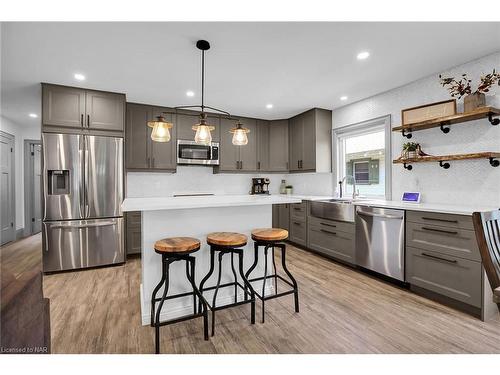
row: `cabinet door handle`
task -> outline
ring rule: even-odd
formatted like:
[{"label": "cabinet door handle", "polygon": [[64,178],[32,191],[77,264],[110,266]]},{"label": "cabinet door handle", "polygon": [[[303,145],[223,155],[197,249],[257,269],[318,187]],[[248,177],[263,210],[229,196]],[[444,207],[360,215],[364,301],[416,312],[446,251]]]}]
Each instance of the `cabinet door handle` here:
[{"label": "cabinet door handle", "polygon": [[239,161],[236,161],[236,169],[239,169]]},{"label": "cabinet door handle", "polygon": [[457,263],[457,260],[453,260],[447,259],[432,255],[425,253],[421,253],[422,256],[426,257],[443,261],[450,263]]},{"label": "cabinet door handle", "polygon": [[297,160],[297,168],[300,169],[300,160]]},{"label": "cabinet door handle", "polygon": [[437,232],[456,235],[459,233],[456,231],[451,231],[439,229],[425,227],[421,227],[422,230],[432,231]]},{"label": "cabinet door handle", "polygon": [[293,222],[293,224],[301,226],[302,224],[303,223],[297,222]]},{"label": "cabinet door handle", "polygon": [[458,220],[452,220],[442,219],[426,217],[422,217],[423,220],[437,221],[441,222],[454,223],[458,223]]},{"label": "cabinet door handle", "polygon": [[87,127],[90,127],[90,116],[91,115],[87,114]]},{"label": "cabinet door handle", "polygon": [[260,171],[261,167],[261,163],[262,162],[258,161],[258,166],[257,167]]},{"label": "cabinet door handle", "polygon": [[81,117],[81,125],[83,128],[84,124],[84,115],[82,112]]},{"label": "cabinet door handle", "polygon": [[240,161],[240,169],[243,169],[243,161]]},{"label": "cabinet door handle", "polygon": [[151,165],[151,160],[149,156],[147,159],[148,166],[150,169]]},{"label": "cabinet door handle", "polygon": [[336,225],[326,223],[320,222],[320,224],[326,226],[336,228]]},{"label": "cabinet door handle", "polygon": [[294,207],[294,211],[295,210],[299,211],[303,209],[299,207]]},{"label": "cabinet door handle", "polygon": [[338,234],[336,232],[332,232],[324,229],[320,229],[320,231],[326,233],[334,235]]}]

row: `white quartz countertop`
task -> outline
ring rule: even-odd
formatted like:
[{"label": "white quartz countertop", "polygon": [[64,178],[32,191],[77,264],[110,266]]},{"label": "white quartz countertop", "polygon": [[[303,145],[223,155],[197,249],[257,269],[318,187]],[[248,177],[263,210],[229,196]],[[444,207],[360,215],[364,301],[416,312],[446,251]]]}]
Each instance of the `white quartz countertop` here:
[{"label": "white quartz countertop", "polygon": [[214,195],[212,196],[194,196],[172,197],[157,197],[135,198],[126,198],[122,204],[122,211],[126,212],[131,211],[147,211],[166,210],[189,209],[218,207],[249,206],[279,204],[296,203],[300,203],[302,199],[291,196],[282,195]]},{"label": "white quartz countertop", "polygon": [[362,206],[366,206],[386,208],[401,209],[415,211],[421,211],[441,213],[464,215],[472,215],[473,212],[492,211],[500,207],[486,206],[456,205],[432,203],[406,203],[399,201],[373,200],[363,200],[361,201],[354,202],[355,205]]}]

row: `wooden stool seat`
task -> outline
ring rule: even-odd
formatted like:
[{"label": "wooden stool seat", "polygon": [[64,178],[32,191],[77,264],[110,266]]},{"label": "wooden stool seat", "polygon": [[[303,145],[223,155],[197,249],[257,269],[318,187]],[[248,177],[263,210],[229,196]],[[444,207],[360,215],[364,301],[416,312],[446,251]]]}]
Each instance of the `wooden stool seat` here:
[{"label": "wooden stool seat", "polygon": [[284,240],[288,238],[288,231],[284,229],[278,228],[261,228],[252,230],[251,235],[253,240],[260,241],[280,241]]},{"label": "wooden stool seat", "polygon": [[187,237],[171,237],[156,241],[154,245],[155,251],[160,254],[187,254],[195,251],[199,249],[201,244],[199,240],[195,238]]},{"label": "wooden stool seat", "polygon": [[247,241],[247,236],[243,234],[239,233],[229,232],[215,232],[207,234],[207,243],[210,245],[222,246],[235,247],[240,247],[246,245]]}]

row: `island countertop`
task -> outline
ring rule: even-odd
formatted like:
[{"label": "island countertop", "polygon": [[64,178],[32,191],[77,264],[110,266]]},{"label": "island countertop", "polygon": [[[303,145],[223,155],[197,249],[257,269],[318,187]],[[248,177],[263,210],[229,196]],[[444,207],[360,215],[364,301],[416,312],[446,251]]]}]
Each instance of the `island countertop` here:
[{"label": "island countertop", "polygon": [[122,211],[126,212],[133,211],[146,211],[169,210],[205,208],[222,207],[249,206],[298,203],[303,201],[299,198],[282,195],[210,195],[208,196],[193,196],[171,197],[150,197],[126,198],[122,204]]}]

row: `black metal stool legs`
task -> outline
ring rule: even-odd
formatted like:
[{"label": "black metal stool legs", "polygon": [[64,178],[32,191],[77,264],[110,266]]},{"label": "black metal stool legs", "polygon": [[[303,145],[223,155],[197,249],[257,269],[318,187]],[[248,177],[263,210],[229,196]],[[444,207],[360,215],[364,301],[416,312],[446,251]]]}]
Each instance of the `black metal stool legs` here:
[{"label": "black metal stool legs", "polygon": [[[298,286],[296,281],[287,267],[286,262],[286,246],[284,243],[269,241],[255,241],[255,255],[254,262],[250,268],[246,273],[246,277],[249,282],[258,281],[263,281],[262,290],[261,294],[255,292],[255,295],[261,300],[262,306],[262,323],[265,323],[265,301],[271,299],[294,293],[294,303],[295,311],[299,313],[299,307]],[[264,246],[264,277],[249,278],[252,272],[258,264],[258,246]],[[279,248],[281,252],[282,268],[290,280],[287,280],[278,274],[276,269],[275,254],[275,248]],[[274,279],[274,293],[266,296],[265,293],[266,281],[271,278]],[[272,261],[274,274],[268,276],[268,256],[270,247],[272,250]],[[278,279],[289,285],[292,289],[279,293],[278,292]]]},{"label": "black metal stool legs", "polygon": [[[255,297],[253,289],[251,285],[246,279],[243,268],[243,251],[244,250],[226,247],[220,247],[212,245],[210,249],[210,270],[201,282],[199,290],[202,295],[205,291],[214,290],[214,293],[212,299],[212,305],[207,307],[211,310],[211,336],[214,336],[215,330],[215,312],[227,308],[247,303],[251,303],[251,324],[255,324]],[[217,297],[219,289],[227,286],[234,286],[234,303],[227,304],[222,306],[217,306]],[[231,270],[235,281],[229,283],[221,284],[222,272],[222,259],[225,254],[230,254],[231,266]],[[216,285],[211,287],[205,287],[205,283],[207,282],[214,272],[215,266],[215,251],[219,252],[217,259],[218,263],[218,271]],[[243,283],[243,285],[239,283],[234,264],[234,254],[237,254],[239,259],[239,273]],[[238,287],[243,289],[245,297],[243,301],[238,302]],[[248,295],[250,296],[250,300],[248,300]]]},{"label": "black metal stool legs", "polygon": [[[157,355],[160,351],[160,326],[167,325],[203,316],[204,324],[204,339],[208,341],[208,305],[197,287],[195,283],[195,258],[188,255],[162,255],[162,277],[160,281],[153,291],[151,301],[151,326],[155,326],[155,352]],[[193,295],[194,309],[194,313],[190,315],[172,319],[161,322],[160,317],[161,311],[165,301],[171,299],[189,296]],[[182,260],[186,262],[186,275],[193,290],[190,292],[167,296],[169,288],[169,268],[171,263]],[[157,298],[157,293],[163,284],[164,288],[161,298]],[[198,297],[200,308],[200,313],[197,313],[197,297]],[[157,309],[156,302],[159,302]]]}]

